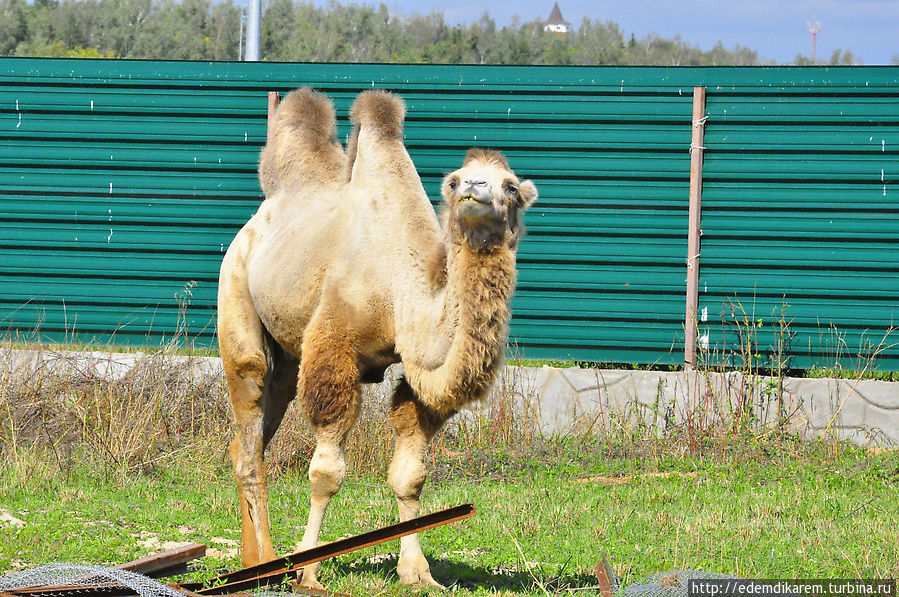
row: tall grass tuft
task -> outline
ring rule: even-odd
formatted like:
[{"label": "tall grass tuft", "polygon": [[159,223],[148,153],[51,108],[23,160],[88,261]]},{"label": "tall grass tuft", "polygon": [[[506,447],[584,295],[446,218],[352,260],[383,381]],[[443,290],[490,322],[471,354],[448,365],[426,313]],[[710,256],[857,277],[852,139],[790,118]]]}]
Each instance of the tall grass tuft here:
[{"label": "tall grass tuft", "polygon": [[14,351],[7,345],[0,350],[0,411],[3,415],[0,431],[0,449],[16,460],[29,450],[50,456],[61,470],[72,470],[75,459],[88,459],[111,473],[124,474],[146,470],[167,459],[186,456],[200,462],[221,461],[225,439],[230,433],[231,424],[221,376],[200,375],[190,357],[175,357],[169,348],[135,358],[133,366],[126,368],[112,354],[81,351],[54,352],[38,347],[30,351]]},{"label": "tall grass tuft", "polygon": [[[835,419],[861,380],[881,376],[873,375],[877,359],[892,346],[893,327],[888,328],[878,342],[864,339],[855,354],[850,350],[843,334],[832,324],[819,329],[821,345],[827,347],[825,361],[832,364],[832,368],[796,372],[790,361],[791,346],[796,336],[789,313],[789,305],[784,299],[766,319],[757,314],[754,299],[748,311],[737,297],[726,303],[721,319],[721,347],[700,346],[698,358],[700,364],[694,373],[692,384],[686,393],[686,403],[683,415],[683,431],[691,451],[700,452],[703,445],[736,437],[769,439],[788,436],[799,421],[801,397],[786,396],[784,381],[790,373],[813,377],[832,377],[852,380],[849,391],[835,398],[839,402],[834,418],[823,434],[830,432]],[[841,370],[840,363],[851,361],[852,370]],[[759,339],[763,328],[772,330],[765,334],[765,343]],[[838,444],[840,440],[835,434],[831,439]]]}]

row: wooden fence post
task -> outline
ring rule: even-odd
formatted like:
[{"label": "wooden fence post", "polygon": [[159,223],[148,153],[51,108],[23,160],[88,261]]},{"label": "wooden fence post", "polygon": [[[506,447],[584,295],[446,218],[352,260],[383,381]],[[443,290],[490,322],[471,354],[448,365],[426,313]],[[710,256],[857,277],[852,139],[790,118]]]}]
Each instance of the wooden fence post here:
[{"label": "wooden fence post", "polygon": [[279,92],[268,92],[268,104],[267,127],[267,139],[271,140],[273,132],[272,131],[275,113],[280,102],[280,96]]},{"label": "wooden fence post", "polygon": [[699,268],[701,225],[701,209],[703,146],[705,124],[706,88],[698,86],[694,88],[693,99],[692,134],[690,151],[691,161],[689,204],[688,251],[686,263],[687,271],[684,368],[688,371],[696,367],[698,291],[699,281]]}]

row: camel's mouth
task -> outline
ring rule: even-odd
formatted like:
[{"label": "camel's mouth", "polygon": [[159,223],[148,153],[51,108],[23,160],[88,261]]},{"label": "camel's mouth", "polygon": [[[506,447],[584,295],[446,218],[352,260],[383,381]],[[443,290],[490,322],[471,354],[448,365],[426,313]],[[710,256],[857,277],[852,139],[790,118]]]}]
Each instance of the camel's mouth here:
[{"label": "camel's mouth", "polygon": [[470,221],[477,220],[489,215],[493,212],[493,208],[492,201],[487,197],[479,197],[475,195],[467,194],[460,197],[457,203],[457,208],[459,215]]},{"label": "camel's mouth", "polygon": [[488,205],[491,203],[490,199],[485,197],[479,197],[471,194],[467,194],[460,197],[458,201],[459,204],[466,202],[473,201],[481,204]]}]

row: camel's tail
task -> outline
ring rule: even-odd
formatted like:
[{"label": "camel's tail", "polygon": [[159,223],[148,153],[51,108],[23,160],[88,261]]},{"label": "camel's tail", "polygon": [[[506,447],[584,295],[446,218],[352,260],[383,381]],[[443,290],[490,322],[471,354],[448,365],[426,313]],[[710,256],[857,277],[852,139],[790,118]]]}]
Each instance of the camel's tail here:
[{"label": "camel's tail", "polygon": [[259,177],[263,191],[267,197],[284,188],[294,188],[301,190],[302,185],[312,182],[316,184],[339,180],[343,175],[346,163],[346,157],[337,139],[335,113],[331,101],[323,95],[308,88],[300,88],[288,94],[280,104],[275,115],[270,137],[260,156]]},{"label": "camel's tail", "polygon": [[360,130],[365,129],[366,133],[373,133],[380,141],[389,140],[403,141],[403,124],[406,110],[404,102],[400,97],[382,90],[368,90],[358,95],[350,110],[350,120],[354,126],[347,145],[348,162],[347,179],[352,171],[356,156]]}]

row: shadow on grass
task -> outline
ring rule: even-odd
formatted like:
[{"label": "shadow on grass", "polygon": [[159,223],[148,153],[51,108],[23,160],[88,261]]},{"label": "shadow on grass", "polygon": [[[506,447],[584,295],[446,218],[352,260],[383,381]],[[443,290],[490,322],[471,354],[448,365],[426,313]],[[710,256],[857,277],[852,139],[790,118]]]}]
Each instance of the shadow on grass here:
[{"label": "shadow on grass", "polygon": [[[539,581],[548,591],[598,589],[596,577],[580,574],[565,574],[563,570],[554,574],[541,570],[534,570],[534,576],[526,572],[509,570],[492,570],[487,567],[478,567],[448,559],[429,557],[431,572],[436,580],[448,588],[456,587],[469,590],[484,589],[495,591],[528,592],[541,591]],[[397,556],[394,555],[378,562],[359,561],[334,563],[330,564],[338,575],[354,573],[369,574],[381,577],[389,582],[399,582],[396,572]]]}]

